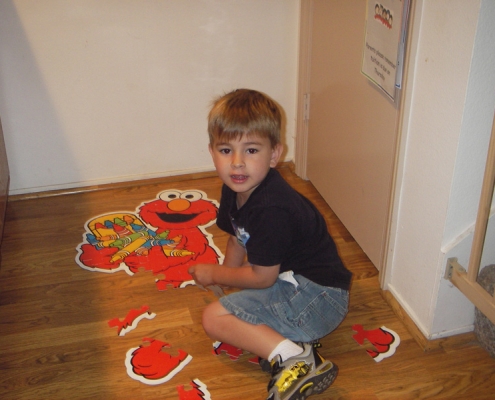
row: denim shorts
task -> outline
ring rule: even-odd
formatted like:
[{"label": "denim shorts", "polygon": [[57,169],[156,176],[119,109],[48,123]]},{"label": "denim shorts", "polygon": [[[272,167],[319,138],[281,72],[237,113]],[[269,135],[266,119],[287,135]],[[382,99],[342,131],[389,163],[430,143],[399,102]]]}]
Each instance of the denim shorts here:
[{"label": "denim shorts", "polygon": [[226,310],[237,317],[249,323],[257,325],[266,324],[286,338],[295,341],[308,342],[322,338],[337,328],[347,314],[349,295],[348,291],[341,289],[321,286],[299,275],[295,275],[298,286],[284,280],[278,279],[273,286],[265,289],[245,289],[220,298],[220,302]]}]

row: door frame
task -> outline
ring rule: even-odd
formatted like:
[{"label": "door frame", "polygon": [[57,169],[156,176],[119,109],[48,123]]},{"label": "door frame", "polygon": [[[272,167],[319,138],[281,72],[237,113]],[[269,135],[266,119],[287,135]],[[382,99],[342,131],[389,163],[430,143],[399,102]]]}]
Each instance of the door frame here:
[{"label": "door frame", "polygon": [[297,101],[296,124],[295,151],[295,171],[297,175],[306,180],[308,179],[307,174],[307,159],[309,108],[307,111],[305,107],[309,107],[309,103],[306,99],[306,95],[310,92],[311,51],[312,35],[313,7],[313,0],[300,0],[299,35],[299,41],[298,80]]}]

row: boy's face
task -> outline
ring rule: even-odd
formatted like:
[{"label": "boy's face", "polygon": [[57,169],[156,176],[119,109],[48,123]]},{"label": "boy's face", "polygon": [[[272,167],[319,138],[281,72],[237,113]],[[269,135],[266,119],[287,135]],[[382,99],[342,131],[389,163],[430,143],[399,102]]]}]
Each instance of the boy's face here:
[{"label": "boy's face", "polygon": [[259,136],[255,134],[242,135],[239,139],[226,142],[216,142],[209,145],[209,149],[212,156],[215,167],[222,181],[231,189],[238,194],[237,197],[240,206],[246,202],[250,195],[266,176],[270,169],[276,166],[281,155],[282,151],[282,145],[278,145],[274,148],[271,147],[270,139]]}]

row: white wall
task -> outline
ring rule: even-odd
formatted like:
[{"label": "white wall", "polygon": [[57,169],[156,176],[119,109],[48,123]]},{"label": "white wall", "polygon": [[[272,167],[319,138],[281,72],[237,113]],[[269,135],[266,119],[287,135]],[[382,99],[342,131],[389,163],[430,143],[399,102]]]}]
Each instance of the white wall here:
[{"label": "white wall", "polygon": [[266,92],[282,105],[287,117],[287,160],[293,159],[294,147],[296,99],[298,0],[42,0],[0,0],[0,108],[11,173],[11,194],[15,194],[212,170],[213,166],[207,148],[206,119],[209,104],[214,96],[238,87],[248,87]]},{"label": "white wall", "polygon": [[[474,223],[476,219],[485,167],[488,147],[494,114],[495,104],[495,36],[495,1],[482,0],[475,39],[458,147],[442,248],[443,262],[445,266],[449,257],[457,257],[464,267],[468,267],[473,237]],[[444,279],[438,279],[439,289],[431,331],[440,336],[446,333],[469,330],[474,319],[473,306],[450,282]],[[492,209],[491,221],[488,226],[483,255],[481,261],[481,267],[495,263],[495,220]]]},{"label": "white wall", "polygon": [[[395,201],[386,282],[386,286],[406,310],[426,337],[433,339],[472,330],[473,306],[457,289],[444,279],[447,258],[457,256],[462,265],[467,266],[472,238],[472,227],[476,217],[495,103],[495,2],[488,0],[467,2],[462,0],[424,0],[416,2],[416,18],[414,22],[413,54],[404,106],[406,111],[397,190]],[[483,262],[495,262],[495,254],[486,253]],[[494,249],[492,241],[485,248]],[[493,233],[488,240],[493,241]]]}]

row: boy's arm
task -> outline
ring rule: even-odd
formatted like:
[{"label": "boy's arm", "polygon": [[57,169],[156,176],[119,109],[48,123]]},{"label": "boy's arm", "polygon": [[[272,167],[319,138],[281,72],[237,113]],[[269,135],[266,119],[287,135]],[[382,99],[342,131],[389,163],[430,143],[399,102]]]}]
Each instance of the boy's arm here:
[{"label": "boy's arm", "polygon": [[243,265],[245,260],[246,252],[244,248],[238,242],[236,237],[231,235],[228,240],[226,248],[226,252],[224,260],[223,265],[231,267],[238,267]]},{"label": "boy's arm", "polygon": [[272,286],[278,278],[280,265],[268,266],[262,266],[247,264],[234,268],[225,265],[207,264],[197,264],[190,267],[188,271],[196,282],[205,287],[213,285],[227,286],[245,289],[249,288],[258,289],[266,288]]},{"label": "boy's arm", "polygon": [[240,288],[266,288],[272,286],[278,277],[280,265],[268,266],[259,266],[250,264],[245,262],[246,251],[237,241],[236,236],[230,236],[228,241],[223,265],[211,264],[197,264],[190,267],[188,271],[197,283],[205,287],[207,286],[216,285]]},{"label": "boy's arm", "polygon": [[227,243],[223,265],[213,264],[197,264],[190,267],[188,271],[196,282],[205,287],[213,285],[228,286],[243,289],[262,289],[272,286],[278,278],[280,268],[280,264],[266,267],[264,266],[254,265],[244,262],[246,255],[246,250],[237,242],[237,238],[231,235]]}]

